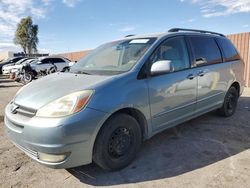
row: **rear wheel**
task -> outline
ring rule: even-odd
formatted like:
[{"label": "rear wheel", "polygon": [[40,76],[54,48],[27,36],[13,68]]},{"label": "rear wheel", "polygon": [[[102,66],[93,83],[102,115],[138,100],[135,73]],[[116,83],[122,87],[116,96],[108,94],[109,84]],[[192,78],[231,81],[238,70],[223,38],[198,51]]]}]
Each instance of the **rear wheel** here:
[{"label": "rear wheel", "polygon": [[237,89],[234,87],[230,87],[225,97],[223,105],[218,111],[219,114],[225,117],[229,117],[233,115],[235,113],[238,101],[239,95]]},{"label": "rear wheel", "polygon": [[69,72],[70,68],[68,67],[64,67],[61,72]]},{"label": "rear wheel", "polygon": [[132,117],[126,114],[117,114],[112,117],[104,124],[97,137],[94,148],[93,157],[94,162],[102,168],[106,170],[118,170],[125,167],[132,162],[135,157],[138,150],[139,150],[142,138],[141,137],[141,130],[139,125],[137,121]]}]

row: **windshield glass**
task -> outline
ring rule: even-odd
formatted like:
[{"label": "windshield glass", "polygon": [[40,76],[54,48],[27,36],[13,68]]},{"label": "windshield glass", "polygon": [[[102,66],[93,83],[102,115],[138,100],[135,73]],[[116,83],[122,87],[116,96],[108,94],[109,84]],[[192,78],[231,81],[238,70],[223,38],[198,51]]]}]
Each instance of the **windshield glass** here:
[{"label": "windshield glass", "polygon": [[40,61],[37,59],[36,59],[32,61],[31,60],[30,64],[38,64]]},{"label": "windshield glass", "polygon": [[71,72],[79,73],[94,74],[118,74],[124,72],[126,72],[131,69],[144,54],[149,47],[150,47],[155,40],[155,38],[140,38],[136,39],[132,39],[128,40],[117,41],[102,45],[94,50],[89,54],[71,67]]},{"label": "windshield glass", "polygon": [[16,62],[15,65],[17,65],[21,64],[29,58],[25,58],[23,59],[22,59]]}]

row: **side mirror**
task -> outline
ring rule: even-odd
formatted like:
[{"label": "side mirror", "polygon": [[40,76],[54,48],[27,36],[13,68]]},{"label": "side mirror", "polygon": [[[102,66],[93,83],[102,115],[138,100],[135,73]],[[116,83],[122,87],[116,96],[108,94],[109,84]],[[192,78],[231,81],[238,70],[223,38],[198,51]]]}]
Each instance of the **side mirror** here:
[{"label": "side mirror", "polygon": [[151,75],[155,75],[167,73],[171,71],[172,70],[171,67],[171,61],[169,60],[159,60],[161,61],[156,61],[151,67]]}]

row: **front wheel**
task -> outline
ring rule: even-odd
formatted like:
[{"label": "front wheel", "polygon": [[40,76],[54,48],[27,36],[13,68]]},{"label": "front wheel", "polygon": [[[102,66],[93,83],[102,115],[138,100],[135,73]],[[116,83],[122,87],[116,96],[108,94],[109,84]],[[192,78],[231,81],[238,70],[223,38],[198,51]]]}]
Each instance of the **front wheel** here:
[{"label": "front wheel", "polygon": [[31,74],[29,73],[24,73],[22,78],[21,81],[22,79],[22,84],[26,85],[28,83],[32,81],[32,79],[33,79]]},{"label": "front wheel", "polygon": [[125,114],[121,114],[119,113],[110,118],[103,126],[100,131],[97,137],[94,148],[93,157],[93,161],[102,168],[106,170],[115,171],[113,170],[118,170],[125,167],[132,162],[136,155],[136,154],[140,147],[142,139],[140,127],[138,123],[134,118],[129,115]]},{"label": "front wheel", "polygon": [[235,113],[238,101],[239,95],[237,89],[234,87],[230,87],[227,93],[226,94],[224,101],[223,106],[219,109],[218,110],[219,115],[226,117],[230,117],[231,116]]},{"label": "front wheel", "polygon": [[51,67],[47,72],[47,74],[51,74],[57,72],[57,67],[55,66]]}]

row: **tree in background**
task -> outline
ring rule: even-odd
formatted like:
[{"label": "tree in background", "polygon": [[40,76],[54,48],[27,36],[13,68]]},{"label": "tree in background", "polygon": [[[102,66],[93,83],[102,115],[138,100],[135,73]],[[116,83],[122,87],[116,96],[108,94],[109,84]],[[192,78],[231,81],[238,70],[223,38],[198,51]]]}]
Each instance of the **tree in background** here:
[{"label": "tree in background", "polygon": [[33,22],[31,17],[29,16],[25,18],[22,18],[21,20],[19,24],[18,22],[17,28],[15,34],[14,43],[20,45],[22,48],[25,54],[26,55],[30,56],[32,54],[37,52],[37,45],[39,41],[38,36],[37,38],[38,32],[38,25],[33,25]]}]

